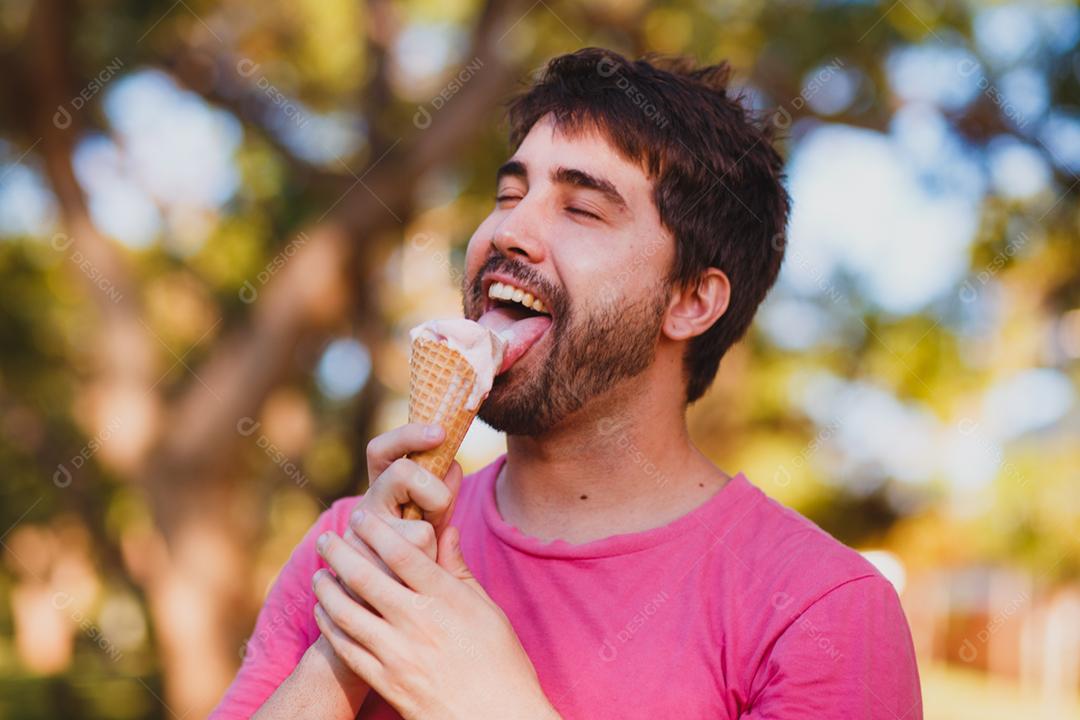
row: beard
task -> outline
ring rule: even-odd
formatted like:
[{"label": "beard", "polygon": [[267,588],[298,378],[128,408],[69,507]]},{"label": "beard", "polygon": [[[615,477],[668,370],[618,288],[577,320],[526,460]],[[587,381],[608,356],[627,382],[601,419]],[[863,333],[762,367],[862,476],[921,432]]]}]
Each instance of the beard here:
[{"label": "beard", "polygon": [[[574,311],[557,291],[552,306],[558,310],[545,337],[536,342],[549,342],[547,358],[532,358],[531,368],[524,357],[506,372],[496,376],[490,393],[477,414],[486,424],[509,435],[543,435],[592,399],[612,389],[618,382],[638,375],[652,364],[665,314],[669,284],[662,282],[636,300],[615,298],[609,293],[599,293],[606,298],[599,307]],[[544,282],[549,291],[557,289]],[[519,272],[516,277],[527,276]]]}]

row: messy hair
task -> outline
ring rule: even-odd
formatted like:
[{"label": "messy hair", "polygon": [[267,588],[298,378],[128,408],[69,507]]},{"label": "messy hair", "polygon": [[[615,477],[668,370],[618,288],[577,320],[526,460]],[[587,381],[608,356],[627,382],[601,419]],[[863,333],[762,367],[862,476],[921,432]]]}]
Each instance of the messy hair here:
[{"label": "messy hair", "polygon": [[741,99],[729,93],[730,68],[724,63],[698,68],[687,58],[653,58],[631,61],[607,49],[587,48],[552,59],[534,84],[511,101],[508,109],[510,144],[516,150],[536,122],[550,114],[560,132],[599,131],[621,156],[641,166],[653,185],[653,195],[661,222],[675,237],[675,260],[668,276],[668,286],[691,287],[707,267],[720,268],[731,281],[731,295],[727,310],[706,332],[692,339],[683,360],[687,403],[699,400],[714,380],[723,354],[745,334],[758,308],[777,279],[786,246],[785,229],[791,201],[783,185],[782,159],[774,147],[771,126],[756,120]]}]

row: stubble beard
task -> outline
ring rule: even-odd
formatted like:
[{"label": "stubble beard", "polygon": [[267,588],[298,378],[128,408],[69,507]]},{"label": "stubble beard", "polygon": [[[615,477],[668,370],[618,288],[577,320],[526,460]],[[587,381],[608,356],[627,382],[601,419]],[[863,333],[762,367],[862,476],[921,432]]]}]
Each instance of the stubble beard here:
[{"label": "stubble beard", "polygon": [[634,302],[614,298],[579,320],[573,310],[557,318],[545,337],[538,342],[549,343],[548,357],[523,358],[506,373],[496,376],[491,392],[477,414],[486,424],[509,435],[542,436],[594,398],[612,389],[618,382],[638,375],[651,365],[655,357],[658,339],[665,314],[668,285],[662,283]]}]

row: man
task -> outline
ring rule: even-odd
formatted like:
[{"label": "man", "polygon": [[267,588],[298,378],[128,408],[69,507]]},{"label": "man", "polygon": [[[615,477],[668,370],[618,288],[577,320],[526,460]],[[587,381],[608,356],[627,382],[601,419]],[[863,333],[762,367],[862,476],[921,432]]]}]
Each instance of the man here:
[{"label": "man", "polygon": [[[428,718],[921,718],[920,690],[910,634],[894,589],[870,564],[799,515],[764,496],[741,472],[729,477],[689,442],[684,410],[710,386],[722,355],[743,335],[780,270],[788,205],[779,158],[768,135],[726,91],[727,68],[632,62],[605,50],[587,49],[552,60],[542,78],[510,106],[512,157],[500,168],[494,208],[469,241],[463,287],[465,316],[476,320],[497,301],[488,295],[495,281],[540,298],[551,325],[509,370],[497,378],[479,417],[507,434],[508,453],[465,479],[456,463],[443,482],[402,456],[437,445],[442,435],[411,424],[379,436],[367,447],[371,488],[364,497],[338,501],[303,539],[273,587],[258,620],[243,667],[215,716],[297,717]],[[410,499],[425,511],[425,520],[402,520],[399,507]]]}]

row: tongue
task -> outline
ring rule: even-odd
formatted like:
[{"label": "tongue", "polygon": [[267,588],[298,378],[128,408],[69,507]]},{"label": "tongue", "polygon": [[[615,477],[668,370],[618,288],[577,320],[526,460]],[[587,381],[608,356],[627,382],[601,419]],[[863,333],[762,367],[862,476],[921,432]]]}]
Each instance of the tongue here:
[{"label": "tongue", "polygon": [[543,334],[551,324],[551,319],[548,315],[531,316],[519,319],[513,314],[503,308],[495,308],[483,314],[478,320],[479,324],[502,336],[508,341],[502,365],[496,374],[506,372]]}]

